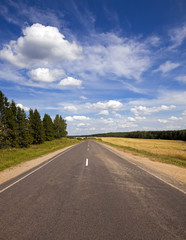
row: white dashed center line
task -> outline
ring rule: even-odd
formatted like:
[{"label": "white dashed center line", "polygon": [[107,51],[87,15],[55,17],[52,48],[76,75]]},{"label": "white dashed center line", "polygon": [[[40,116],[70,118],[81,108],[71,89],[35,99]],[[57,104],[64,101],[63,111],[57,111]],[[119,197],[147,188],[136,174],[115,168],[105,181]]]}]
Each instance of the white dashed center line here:
[{"label": "white dashed center line", "polygon": [[88,158],[86,158],[86,162],[85,166],[88,166]]}]

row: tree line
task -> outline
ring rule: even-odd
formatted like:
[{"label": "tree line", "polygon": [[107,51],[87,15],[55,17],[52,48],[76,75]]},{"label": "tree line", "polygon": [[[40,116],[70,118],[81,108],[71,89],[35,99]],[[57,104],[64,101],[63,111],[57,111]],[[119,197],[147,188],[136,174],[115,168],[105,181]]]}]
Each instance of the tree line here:
[{"label": "tree line", "polygon": [[104,133],[89,135],[85,135],[81,137],[112,137],[129,138],[133,138],[152,139],[156,139],[175,140],[179,140],[186,141],[186,130],[171,130],[167,131],[142,131],[124,132],[116,132]]},{"label": "tree line", "polygon": [[8,100],[0,90],[0,148],[17,147],[28,147],[32,144],[40,144],[45,141],[49,141],[67,136],[67,132],[66,130],[67,126],[66,122],[59,113],[55,117],[54,121],[52,121],[51,117],[47,114],[45,114],[42,120],[40,114],[37,109],[34,110],[30,109],[28,116],[26,114],[24,110],[15,104],[13,100],[10,103]]}]

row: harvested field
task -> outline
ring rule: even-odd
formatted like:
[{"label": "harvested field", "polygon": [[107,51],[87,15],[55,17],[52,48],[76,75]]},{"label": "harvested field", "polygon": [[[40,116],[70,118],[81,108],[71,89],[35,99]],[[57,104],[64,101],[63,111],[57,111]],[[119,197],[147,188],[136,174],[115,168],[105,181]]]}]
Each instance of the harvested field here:
[{"label": "harvested field", "polygon": [[113,146],[120,148],[128,152],[132,152],[132,153],[150,157],[153,160],[155,160],[182,166],[186,166],[186,142],[182,141],[168,140],[144,139],[124,138],[123,138],[119,138],[105,137],[100,140]]}]

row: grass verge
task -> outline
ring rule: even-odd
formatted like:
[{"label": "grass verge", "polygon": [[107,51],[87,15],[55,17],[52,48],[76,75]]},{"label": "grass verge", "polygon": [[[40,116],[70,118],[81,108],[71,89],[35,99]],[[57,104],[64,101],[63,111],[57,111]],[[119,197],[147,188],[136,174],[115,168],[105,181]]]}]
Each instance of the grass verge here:
[{"label": "grass verge", "polygon": [[[158,150],[159,154],[151,152],[149,147],[149,152],[147,146],[147,150],[141,149],[139,149],[139,145],[135,147],[127,146],[124,143],[121,145],[113,143],[114,142],[115,142],[113,137],[113,141],[107,142],[109,141],[104,141],[104,138],[101,139],[95,139],[96,141],[109,145],[118,149],[118,150],[122,150],[136,155],[148,157],[150,159],[154,161],[164,162],[165,163],[177,165],[177,166],[186,167],[186,160],[185,158],[181,156],[179,157],[173,156],[169,156],[169,154],[161,154],[161,149]],[[186,151],[185,149],[182,151]],[[138,140],[141,141],[141,140],[142,139]],[[150,138],[149,141],[151,141]],[[110,137],[109,140],[111,139]],[[123,138],[122,140],[124,140]],[[161,141],[160,139],[159,141]],[[126,141],[127,143],[127,140]],[[163,153],[163,150],[162,151]]]},{"label": "grass verge", "polygon": [[76,139],[62,138],[63,139],[59,139],[47,142],[37,145],[32,145],[28,148],[22,148],[4,149],[0,149],[0,171],[1,171],[9,167],[17,165],[19,163],[33,159],[52,152],[56,151],[61,149],[81,142]]}]

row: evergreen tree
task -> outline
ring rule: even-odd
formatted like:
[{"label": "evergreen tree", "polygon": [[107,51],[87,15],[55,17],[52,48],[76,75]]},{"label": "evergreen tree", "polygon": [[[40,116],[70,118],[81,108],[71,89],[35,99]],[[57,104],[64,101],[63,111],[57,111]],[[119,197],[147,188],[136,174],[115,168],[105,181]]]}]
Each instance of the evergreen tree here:
[{"label": "evergreen tree", "polygon": [[5,116],[5,112],[4,99],[4,95],[0,90],[0,147],[1,149],[4,145],[4,140],[5,130],[4,132],[5,126],[5,119],[4,121]]},{"label": "evergreen tree", "polygon": [[67,125],[65,120],[60,116],[59,121],[61,128],[60,129],[60,133],[61,137],[66,137],[67,135],[67,130],[66,132]]},{"label": "evergreen tree", "polygon": [[31,145],[34,141],[34,129],[33,131],[34,127],[34,113],[32,109],[30,109],[29,112],[29,129],[30,139]]},{"label": "evergreen tree", "polygon": [[59,114],[57,114],[54,120],[54,134],[55,138],[60,138],[60,129],[59,118]]},{"label": "evergreen tree", "polygon": [[45,139],[46,141],[50,141],[54,139],[54,125],[51,118],[48,114],[45,114],[43,120],[43,126],[45,135]]},{"label": "evergreen tree", "polygon": [[57,138],[66,137],[67,133],[66,129],[67,125],[65,120],[60,116],[57,114],[54,120],[54,124],[55,138]]},{"label": "evergreen tree", "polygon": [[30,110],[30,115],[29,117],[31,130],[31,134],[33,139],[33,144],[39,144],[43,142],[44,142],[44,134],[43,125],[41,120],[40,115],[37,109],[35,109],[34,113],[33,110]]},{"label": "evergreen tree", "polygon": [[12,133],[13,117],[8,100],[1,91],[0,94],[0,124],[1,126],[0,133],[1,131],[0,136],[1,140],[0,145],[1,148],[7,146],[5,147],[9,147],[13,145],[12,142]]},{"label": "evergreen tree", "polygon": [[18,137],[18,128],[17,123],[18,123],[16,118],[17,114],[17,109],[16,105],[14,101],[12,101],[10,105],[9,112],[8,123],[9,131],[11,142],[11,146],[13,147],[17,147],[19,146]]},{"label": "evergreen tree", "polygon": [[17,120],[18,136],[18,142],[20,147],[28,147],[30,145],[31,141],[31,139],[29,129],[29,122],[26,117],[26,115],[24,111],[24,110],[19,107],[17,109]]}]

